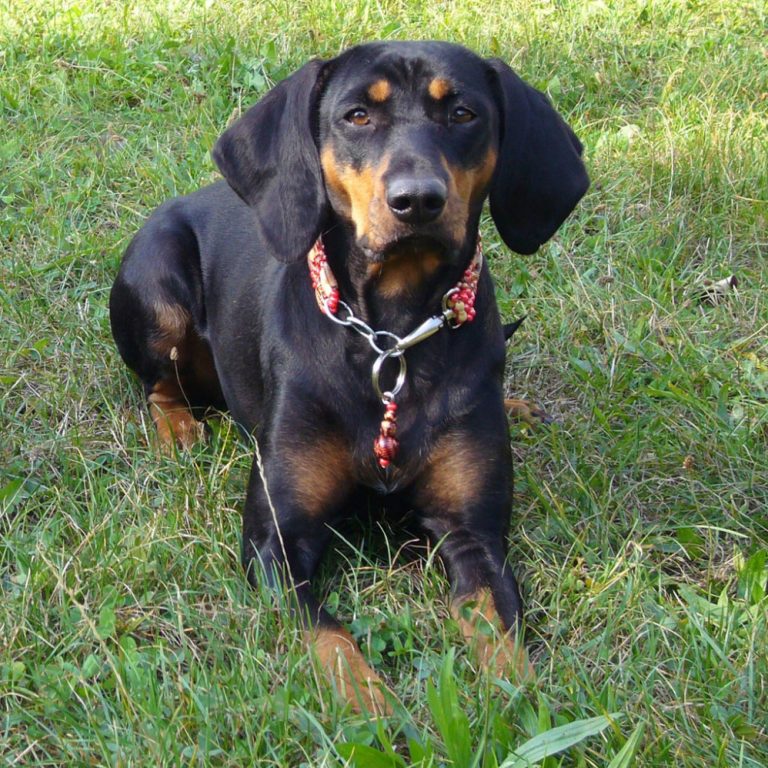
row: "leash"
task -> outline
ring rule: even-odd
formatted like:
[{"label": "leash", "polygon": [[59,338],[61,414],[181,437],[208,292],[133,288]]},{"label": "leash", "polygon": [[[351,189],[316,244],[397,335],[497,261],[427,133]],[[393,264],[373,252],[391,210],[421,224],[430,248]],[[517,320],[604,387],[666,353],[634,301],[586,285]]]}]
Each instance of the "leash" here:
[{"label": "leash", "polygon": [[[483,262],[481,241],[479,235],[473,257],[459,282],[442,296],[442,313],[430,317],[405,336],[401,337],[389,331],[375,330],[355,315],[351,307],[340,298],[337,281],[328,263],[322,237],[318,238],[307,256],[311,280],[318,306],[323,313],[336,324],[350,328],[365,338],[377,356],[372,364],[371,381],[375,393],[385,407],[379,435],[374,441],[373,450],[379,465],[385,469],[394,461],[399,447],[397,437],[397,405],[394,400],[405,384],[407,369],[405,351],[428,338],[445,326],[455,330],[466,322],[471,322],[476,316],[475,303],[478,281]],[[380,381],[382,366],[390,359],[398,361],[399,367],[394,386],[382,392]],[[347,314],[344,318],[339,315],[339,308]],[[387,339],[392,342],[390,346],[382,347]]]}]

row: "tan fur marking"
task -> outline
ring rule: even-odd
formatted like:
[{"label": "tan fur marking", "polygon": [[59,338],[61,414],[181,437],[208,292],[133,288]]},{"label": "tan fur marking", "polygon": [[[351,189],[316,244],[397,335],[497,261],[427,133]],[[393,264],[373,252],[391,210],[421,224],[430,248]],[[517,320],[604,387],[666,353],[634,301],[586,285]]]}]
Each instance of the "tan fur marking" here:
[{"label": "tan fur marking", "polygon": [[434,78],[429,84],[428,89],[429,95],[436,100],[441,100],[453,92],[453,87],[450,81],[444,78]]},{"label": "tan fur marking", "polygon": [[336,206],[354,222],[357,239],[366,238],[368,247],[375,249],[381,246],[387,239],[384,222],[391,222],[393,218],[386,208],[386,193],[382,178],[389,164],[389,159],[386,155],[377,167],[364,167],[359,171],[338,164],[332,148],[328,147],[321,153],[321,162],[327,186],[338,198]]},{"label": "tan fur marking", "polygon": [[447,172],[449,177],[448,199],[443,214],[444,219],[449,225],[452,237],[458,242],[462,242],[464,238],[470,209],[486,191],[496,166],[497,153],[490,149],[479,165],[469,169],[457,168],[451,166],[443,159],[443,165]]},{"label": "tan fur marking", "polygon": [[482,666],[498,676],[513,674],[518,682],[530,682],[534,677],[534,672],[525,647],[514,631],[506,631],[499,616],[490,590],[484,589],[457,599],[451,607],[452,614],[457,621],[465,639]]},{"label": "tan fur marking", "polygon": [[460,197],[465,200],[473,200],[482,195],[490,182],[496,165],[497,155],[495,151],[489,149],[482,161],[475,167],[468,169],[456,169],[446,165]]},{"label": "tan fur marking", "polygon": [[156,302],[153,307],[155,318],[156,328],[150,344],[157,353],[164,356],[170,354],[172,348],[179,345],[183,339],[191,321],[189,313],[180,305],[161,302]]},{"label": "tan fur marking", "polygon": [[181,449],[188,449],[203,437],[203,425],[195,419],[187,405],[182,392],[176,382],[164,380],[157,383],[148,398],[150,413],[156,427],[158,440],[161,451],[171,454],[175,443]]},{"label": "tan fur marking", "polygon": [[374,714],[391,714],[391,709],[384,696],[383,692],[386,688],[381,679],[367,663],[352,636],[343,628],[333,629],[320,628],[313,632],[305,634],[305,638],[316,661],[335,687],[338,694],[357,712],[366,710]]},{"label": "tan fur marking", "polygon": [[391,95],[391,85],[389,81],[382,78],[371,85],[368,89],[368,94],[372,101],[377,102],[385,102]]},{"label": "tan fur marking", "polygon": [[390,256],[383,265],[379,265],[378,277],[376,288],[380,295],[385,298],[395,298],[416,288],[427,278],[435,273],[441,262],[440,257],[434,252],[427,251],[418,254],[414,253],[394,254]]},{"label": "tan fur marking", "polygon": [[330,437],[302,450],[293,452],[286,452],[285,459],[289,468],[288,476],[294,483],[293,488],[297,501],[309,515],[315,515],[327,510],[331,505],[335,503],[349,486],[351,474],[351,459],[348,448],[340,438]]},{"label": "tan fur marking", "polygon": [[532,426],[538,426],[552,420],[546,411],[530,401],[525,400],[508,398],[504,402],[504,406],[508,416],[524,422]]},{"label": "tan fur marking", "polygon": [[451,432],[441,438],[431,452],[425,474],[424,484],[419,493],[429,500],[430,506],[439,506],[448,511],[461,511],[465,499],[475,495],[484,482],[484,465],[487,460],[487,451],[464,432]]}]

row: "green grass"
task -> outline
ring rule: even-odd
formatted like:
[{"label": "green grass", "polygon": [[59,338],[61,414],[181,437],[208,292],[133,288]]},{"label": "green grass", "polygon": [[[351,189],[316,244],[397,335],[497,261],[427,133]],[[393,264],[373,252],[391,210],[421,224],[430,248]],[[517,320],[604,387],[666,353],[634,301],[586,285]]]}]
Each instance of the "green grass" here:
[{"label": "green grass", "polygon": [[[496,766],[527,739],[567,723],[619,712],[624,717],[543,766],[619,766],[626,741],[643,766],[768,766],[768,695],[766,563],[768,556],[768,303],[765,298],[768,243],[768,71],[765,6],[758,0],[509,1],[210,2],[6,0],[0,4],[0,399],[0,761],[7,765],[348,765]],[[332,55],[356,41],[379,38],[447,38],[510,61],[528,81],[547,91],[584,141],[594,186],[554,241],[529,258],[508,253],[486,220],[485,237],[504,317],[529,316],[509,352],[509,392],[535,397],[560,419],[558,425],[534,432],[511,426],[517,478],[511,556],[526,590],[532,654],[542,678],[535,691],[478,677],[445,606],[447,583],[434,552],[381,523],[360,523],[342,531],[316,585],[404,704],[394,717],[378,724],[344,712],[311,672],[296,626],[283,618],[275,597],[248,590],[237,561],[239,518],[251,453],[225,419],[208,446],[171,460],[151,451],[139,389],[120,362],[109,336],[106,300],[122,251],[153,205],[216,178],[208,150],[231,116],[312,55]],[[715,307],[696,299],[698,281],[733,274],[740,288]]]}]

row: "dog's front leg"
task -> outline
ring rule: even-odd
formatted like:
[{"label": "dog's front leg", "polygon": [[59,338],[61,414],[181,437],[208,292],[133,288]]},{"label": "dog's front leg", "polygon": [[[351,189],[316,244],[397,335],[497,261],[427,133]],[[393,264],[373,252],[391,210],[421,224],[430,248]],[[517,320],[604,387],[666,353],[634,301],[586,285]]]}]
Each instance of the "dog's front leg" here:
[{"label": "dog's front leg", "polygon": [[506,557],[506,541],[511,499],[511,459],[506,435],[492,425],[488,430],[480,424],[471,428],[458,429],[443,435],[432,451],[428,465],[416,488],[416,499],[423,525],[436,543],[452,584],[451,610],[468,642],[482,666],[525,682],[531,678],[532,671],[522,637],[522,603],[518,586]]},{"label": "dog's front leg", "polygon": [[331,679],[339,695],[357,711],[364,709],[377,713],[386,713],[390,711],[382,692],[385,687],[378,675],[369,667],[352,636],[325,610],[313,594],[311,582],[330,537],[329,524],[351,489],[350,473],[342,470],[339,446],[335,446],[336,453],[326,444],[325,448],[281,450],[265,458],[261,468],[255,460],[250,479],[243,520],[242,560],[250,582],[254,585],[261,571],[271,586],[286,591],[303,627],[307,644],[314,659]]}]

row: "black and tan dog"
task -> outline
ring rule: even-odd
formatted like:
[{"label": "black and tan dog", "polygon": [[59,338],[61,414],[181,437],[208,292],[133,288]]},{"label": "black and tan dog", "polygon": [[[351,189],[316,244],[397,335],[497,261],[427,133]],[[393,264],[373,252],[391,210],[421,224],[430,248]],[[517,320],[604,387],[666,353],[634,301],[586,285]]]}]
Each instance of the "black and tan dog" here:
[{"label": "black and tan dog", "polygon": [[454,614],[485,665],[525,674],[528,660],[516,637],[522,614],[520,594],[505,552],[511,493],[511,461],[502,389],[505,349],[491,278],[478,246],[478,221],[486,197],[498,231],[511,250],[530,254],[552,235],[587,189],[588,179],[580,158],[581,144],[545,98],[498,60],[485,60],[456,45],[436,42],[362,44],[329,61],[312,61],[278,85],[221,136],[212,153],[226,180],[163,204],[136,235],[126,253],[110,299],[112,331],[123,359],[142,380],[161,444],[187,446],[201,435],[199,416],[209,407],[225,409],[258,442],[263,472],[254,460],[244,513],[242,558],[251,580],[262,571],[270,581],[289,585],[315,655],[353,706],[386,709],[381,683],[348,633],[323,609],[311,592],[311,580],[330,537],[330,526],[347,512],[359,488],[400,495],[438,546],[452,583]]}]

